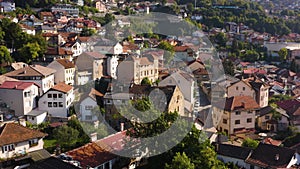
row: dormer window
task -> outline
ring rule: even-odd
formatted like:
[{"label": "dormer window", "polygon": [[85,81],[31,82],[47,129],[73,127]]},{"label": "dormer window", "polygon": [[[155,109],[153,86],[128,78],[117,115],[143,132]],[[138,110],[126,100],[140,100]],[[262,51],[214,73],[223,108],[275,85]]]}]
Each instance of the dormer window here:
[{"label": "dormer window", "polygon": [[38,139],[31,139],[33,140],[29,140],[29,147],[32,147],[38,145]]}]

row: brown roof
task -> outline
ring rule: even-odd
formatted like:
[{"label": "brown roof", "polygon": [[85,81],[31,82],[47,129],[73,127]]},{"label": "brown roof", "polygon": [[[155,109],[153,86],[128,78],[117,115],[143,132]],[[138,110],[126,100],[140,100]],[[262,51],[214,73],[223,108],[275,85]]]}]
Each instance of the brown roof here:
[{"label": "brown roof", "polygon": [[15,123],[6,123],[0,129],[0,146],[6,145],[14,143],[17,143],[30,140],[30,139],[41,138],[46,136],[48,135],[39,131],[27,128]]},{"label": "brown roof", "polygon": [[189,46],[175,46],[174,49],[175,52],[186,52],[189,48]]},{"label": "brown roof", "polygon": [[56,48],[52,48],[48,47],[47,50],[46,54],[49,55],[57,55],[61,56],[66,55],[72,55],[73,53],[72,51],[66,50],[62,48],[58,47]]},{"label": "brown roof", "polygon": [[101,59],[106,58],[106,56],[98,52],[83,52],[86,54],[89,56],[90,56],[96,59]]},{"label": "brown roof", "polygon": [[16,63],[11,63],[11,67],[15,70],[17,70],[26,66],[27,66],[29,65],[23,62],[14,62]]},{"label": "brown roof", "polygon": [[93,167],[93,168],[98,166],[113,159],[117,157],[116,155],[109,152],[105,150],[96,144],[97,143],[92,142],[85,145],[76,149],[66,152],[67,155],[71,156],[74,160],[79,161],[82,167],[85,168],[88,166]]},{"label": "brown roof", "polygon": [[78,37],[78,39],[82,42],[86,42],[91,38],[89,37]]},{"label": "brown roof", "polygon": [[32,65],[10,72],[5,74],[5,76],[11,77],[15,77],[32,76],[41,76],[45,77],[52,74],[56,72],[56,70],[42,66],[38,65]]},{"label": "brown roof", "polygon": [[55,85],[55,86],[51,88],[51,89],[63,92],[64,93],[66,93],[73,89],[73,87],[62,82]]},{"label": "brown roof", "polygon": [[53,16],[52,12],[41,12],[40,15],[43,16]]},{"label": "brown roof", "polygon": [[250,96],[232,96],[234,97],[226,98],[224,110],[230,111],[239,110],[259,109],[260,108],[259,106],[254,99]]},{"label": "brown roof", "polygon": [[0,85],[4,83],[6,81],[19,81],[16,79],[12,78],[2,75],[0,75]]},{"label": "brown roof", "polygon": [[74,68],[75,68],[75,67],[74,63],[70,61],[67,59],[57,59],[54,61],[56,61],[63,66],[64,66],[65,69]]}]

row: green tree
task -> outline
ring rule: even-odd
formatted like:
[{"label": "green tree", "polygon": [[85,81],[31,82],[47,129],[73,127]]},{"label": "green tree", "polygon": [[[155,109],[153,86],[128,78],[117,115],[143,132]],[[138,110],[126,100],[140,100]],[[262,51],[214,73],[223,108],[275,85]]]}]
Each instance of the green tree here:
[{"label": "green tree", "polygon": [[53,133],[54,138],[58,141],[56,142],[62,146],[65,146],[70,147],[76,144],[77,141],[79,137],[79,131],[68,126],[64,125],[58,128],[54,129]]},{"label": "green tree", "polygon": [[79,35],[84,36],[91,36],[95,34],[97,32],[93,29],[89,29],[91,28],[84,27],[82,30],[81,34]]},{"label": "green tree", "polygon": [[230,75],[234,75],[234,65],[232,61],[228,59],[227,58],[224,62],[223,60],[223,65],[224,71],[225,73]]},{"label": "green tree", "polygon": [[7,63],[12,63],[13,61],[13,60],[6,46],[0,46],[0,64]]},{"label": "green tree", "polygon": [[24,45],[23,46],[23,47],[18,50],[19,55],[22,56],[22,57],[26,63],[30,63],[31,61],[35,59],[39,56],[39,51],[40,53],[41,49],[38,43],[36,42],[34,43],[28,43]]},{"label": "green tree", "polygon": [[248,138],[247,138],[243,141],[242,145],[243,147],[247,147],[255,149],[257,147],[259,143],[258,141]]},{"label": "green tree", "polygon": [[253,62],[258,60],[259,58],[259,53],[254,50],[248,50],[242,55],[242,59],[246,61]]},{"label": "green tree", "polygon": [[171,163],[172,164],[167,164],[165,165],[165,169],[172,169],[176,168],[177,169],[194,169],[195,167],[193,163],[191,163],[191,161],[187,155],[183,152],[182,154],[178,152],[177,154],[176,152],[176,157],[175,155]]},{"label": "green tree", "polygon": [[158,46],[159,49],[163,49],[164,51],[164,60],[166,64],[170,63],[171,60],[173,60],[175,51],[174,52],[174,47],[169,43],[166,41],[162,41]]},{"label": "green tree", "polygon": [[152,83],[148,77],[146,77],[142,79],[141,84],[142,85],[152,85]]},{"label": "green tree", "polygon": [[285,61],[287,59],[288,51],[286,48],[283,48],[279,50],[278,53],[279,56],[281,61]]}]

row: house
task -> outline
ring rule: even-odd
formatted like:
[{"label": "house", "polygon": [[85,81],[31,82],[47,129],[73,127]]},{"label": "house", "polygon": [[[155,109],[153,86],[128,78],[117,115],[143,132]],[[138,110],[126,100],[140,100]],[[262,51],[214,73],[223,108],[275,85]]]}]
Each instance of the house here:
[{"label": "house", "polygon": [[72,60],[73,52],[60,47],[48,47],[46,52],[45,53],[45,62],[49,63],[55,60],[56,59],[63,59],[63,58],[65,59]]},{"label": "house", "polygon": [[47,21],[53,21],[54,20],[54,16],[52,12],[40,12],[39,15],[40,19],[44,21],[44,22]]},{"label": "house", "polygon": [[267,168],[277,169],[282,168],[290,168],[294,165],[299,163],[299,154],[294,150],[289,148],[276,146],[269,144],[267,144],[259,143],[258,147],[254,150],[252,154],[245,160],[248,165],[249,166],[245,168],[252,168],[254,169]]},{"label": "house", "polygon": [[72,4],[56,4],[56,5],[51,7],[51,11],[52,13],[59,12],[66,13],[68,15],[75,16],[79,16],[79,9],[75,6],[70,5]]},{"label": "house", "polygon": [[243,79],[237,82],[231,84],[231,85],[227,87],[227,97],[238,96],[250,96],[254,99],[256,100],[260,107],[266,107],[268,104],[269,86],[258,78],[250,78],[246,79]]},{"label": "house", "polygon": [[43,149],[43,144],[44,146],[43,138],[48,135],[46,134],[36,130],[34,130],[27,128],[15,123],[5,123],[2,127],[1,125],[0,134],[0,147],[1,145],[0,157],[1,159],[5,159],[14,157],[17,155],[24,155],[27,153]]},{"label": "house", "polygon": [[251,96],[254,100],[255,98],[255,93],[254,89],[252,89],[251,85],[243,80],[236,82],[231,84],[231,85],[227,87],[227,97],[240,96]]},{"label": "house", "polygon": [[35,35],[36,33],[35,28],[22,24],[20,24],[20,25],[22,32],[24,32],[31,35]]},{"label": "house", "polygon": [[[107,57],[97,52],[83,52],[82,54],[77,57],[75,64],[77,68],[78,71],[77,76],[77,83],[75,84],[81,84],[81,85],[85,84],[86,80],[96,80],[98,77],[99,79],[104,75],[103,70],[105,70],[104,64],[104,60]],[[85,76],[89,76],[88,78]]]},{"label": "house", "polygon": [[64,83],[61,83],[57,84],[48,91],[42,96],[40,97],[39,102],[39,110],[46,110],[49,114],[50,115],[54,117],[68,117],[69,115],[69,109],[71,106],[73,102],[75,97],[74,94],[73,87]]},{"label": "house", "polygon": [[37,84],[33,82],[15,81],[5,81],[0,87],[0,98],[8,105],[9,105],[10,109],[14,110],[15,114],[15,116],[22,116],[26,115],[30,112],[35,108],[37,107],[37,101],[39,94],[39,90],[40,86]]},{"label": "house", "polygon": [[143,78],[148,77],[151,82],[155,82],[158,78],[158,58],[152,55],[149,55],[138,57],[132,55],[128,57],[125,60],[120,63],[119,64],[117,71],[118,71],[117,77],[118,81],[123,83],[128,84],[132,82],[136,84],[140,84]]},{"label": "house", "polygon": [[102,1],[101,0],[97,0],[95,3],[95,8],[100,12],[104,12],[104,13],[108,11],[108,10],[105,3]]},{"label": "house", "polygon": [[[127,91],[125,87],[121,87],[120,91],[116,91],[112,93],[108,92],[104,95],[103,99],[105,112],[106,112],[105,117],[109,123],[113,126],[119,127],[119,123],[124,119],[114,119],[115,115],[121,111],[122,106],[127,105],[131,99],[132,101],[140,99],[147,98],[151,101],[154,108],[162,112],[168,113],[169,112],[177,112],[181,116],[187,117],[191,117],[192,114],[186,113],[184,109],[184,98],[182,93],[178,86],[160,86],[138,85],[133,85],[127,89]],[[130,106],[127,107],[130,108]]]},{"label": "house", "polygon": [[63,82],[69,85],[74,85],[75,83],[75,67],[74,63],[67,59],[57,59],[53,61],[46,67],[56,70],[55,74],[54,75],[54,80],[55,84],[57,84],[61,82]]},{"label": "house", "polygon": [[113,56],[108,56],[107,59],[107,74],[113,78],[116,79],[117,77],[117,72],[119,57],[116,55],[111,55]]},{"label": "house", "polygon": [[279,109],[283,110],[289,115],[290,119],[290,123],[299,129],[300,129],[300,100],[296,99],[292,99],[290,100],[285,100],[277,102],[276,103]]},{"label": "house", "polygon": [[62,48],[73,53],[72,58],[73,56],[73,58],[78,56],[82,54],[82,49],[81,44],[77,41],[69,41],[67,42],[61,46]]},{"label": "house", "polygon": [[15,2],[12,0],[4,0],[0,2],[1,10],[1,12],[11,12],[16,10],[15,6]]},{"label": "house", "polygon": [[245,161],[248,157],[250,154],[252,150],[251,148],[237,146],[229,144],[220,144],[216,143],[215,145],[218,159],[225,163],[232,162],[239,167],[247,168],[247,165]]},{"label": "house", "polygon": [[46,121],[48,116],[48,113],[46,112],[48,111],[35,109],[30,112],[26,114],[26,121],[30,122],[32,124],[37,125],[42,123]]},{"label": "house", "polygon": [[78,39],[80,43],[82,50],[82,52],[89,52],[93,51],[95,42],[94,42],[93,38],[89,37],[80,36],[79,38],[78,36]]},{"label": "house", "polygon": [[286,130],[289,124],[289,116],[284,110],[280,109],[274,109],[270,106],[266,106],[268,107],[261,108],[258,115],[257,116],[256,120],[257,122],[257,126],[263,130],[278,131],[282,131]]},{"label": "house", "polygon": [[245,132],[254,130],[255,126],[255,117],[256,111],[258,111],[260,107],[259,106],[254,99],[250,96],[232,96],[234,97],[226,98],[223,104],[221,101],[219,104],[214,104],[214,106],[212,110],[213,122],[220,132],[224,132],[230,135],[233,134],[240,132]]},{"label": "house", "polygon": [[174,85],[178,86],[179,87],[182,92],[183,90],[184,99],[191,103],[194,103],[194,90],[196,86],[196,83],[194,78],[189,72],[181,71],[183,70],[179,70],[175,72],[161,81],[159,82],[159,86]]},{"label": "house", "polygon": [[113,169],[113,166],[117,160],[117,155],[114,154],[102,148],[97,144],[93,142],[92,142],[85,145],[67,152],[65,154],[70,157],[74,160],[78,161],[80,163],[80,167],[85,168],[102,168]]},{"label": "house", "polygon": [[33,82],[39,85],[41,90],[41,94],[44,93],[54,86],[54,74],[56,71],[56,70],[42,66],[38,65],[30,65],[22,68],[5,74],[5,76],[9,77],[23,81],[28,82]]},{"label": "house", "polygon": [[[103,94],[99,92],[93,88],[92,88],[90,92],[85,94],[84,96],[81,96],[81,100],[79,101],[80,105],[79,111],[80,113],[80,120],[83,121],[95,121],[99,120],[97,115],[94,114],[93,110],[98,107],[97,101],[97,97],[103,97]],[[100,113],[99,111],[98,113]]]}]

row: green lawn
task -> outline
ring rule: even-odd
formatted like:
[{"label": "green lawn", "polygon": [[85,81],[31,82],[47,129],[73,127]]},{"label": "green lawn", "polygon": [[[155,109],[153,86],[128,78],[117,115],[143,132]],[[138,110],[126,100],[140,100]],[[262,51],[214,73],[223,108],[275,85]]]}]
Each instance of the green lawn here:
[{"label": "green lawn", "polygon": [[44,150],[45,148],[48,152],[53,153],[56,147],[56,140],[55,139],[49,140],[44,139]]}]

